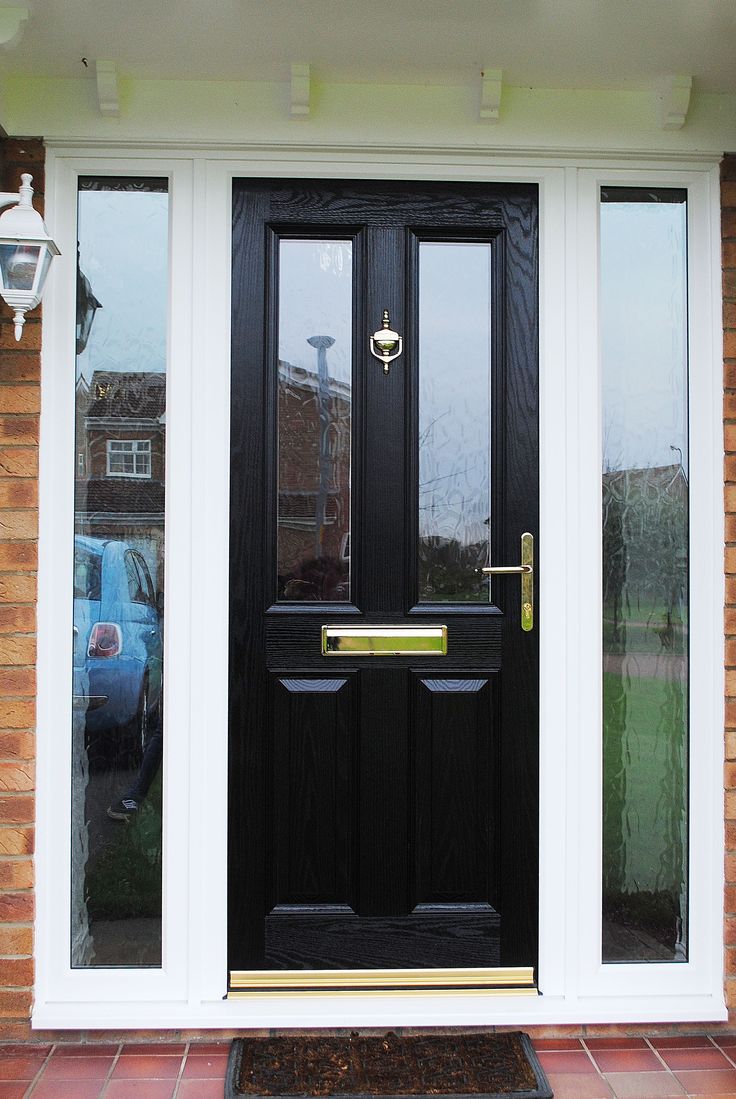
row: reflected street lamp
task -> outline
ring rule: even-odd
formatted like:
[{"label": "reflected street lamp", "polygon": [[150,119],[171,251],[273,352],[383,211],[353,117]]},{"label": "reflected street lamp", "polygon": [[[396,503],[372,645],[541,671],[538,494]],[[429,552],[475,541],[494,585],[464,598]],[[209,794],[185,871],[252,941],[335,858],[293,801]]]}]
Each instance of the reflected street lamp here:
[{"label": "reflected street lamp", "polygon": [[333,337],[326,335],[316,335],[307,339],[308,344],[317,350],[319,433],[319,480],[315,508],[316,515],[315,544],[315,557],[321,556],[323,549],[324,526],[326,520],[327,482],[331,464],[328,449],[328,430],[330,421],[329,400],[329,381],[326,352],[336,342]]},{"label": "reflected street lamp", "polygon": [[20,340],[27,311],[39,304],[52,257],[60,254],[58,248],[50,236],[40,215],[32,206],[33,192],[30,173],[22,173],[19,193],[0,192],[0,207],[13,205],[0,216],[0,295],[14,311],[14,328],[16,341]]}]

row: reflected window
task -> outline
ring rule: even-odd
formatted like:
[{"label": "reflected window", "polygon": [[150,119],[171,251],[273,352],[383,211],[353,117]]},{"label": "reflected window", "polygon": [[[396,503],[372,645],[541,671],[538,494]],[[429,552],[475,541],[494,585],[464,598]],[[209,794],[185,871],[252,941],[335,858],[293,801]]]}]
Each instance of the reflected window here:
[{"label": "reflected window", "polygon": [[166,383],[169,201],[166,180],[82,178],[78,196],[78,275],[75,443],[75,528],[74,532],[72,712],[72,967],[161,966],[162,872],[163,622]]},{"label": "reflected window", "polygon": [[603,915],[602,958],[604,962],[687,961],[688,951],[688,743],[689,655],[687,349],[687,205],[683,190],[604,189],[600,211],[603,452],[602,458],[603,658]]},{"label": "reflected window", "polygon": [[108,439],[107,444],[107,476],[136,477],[151,477],[151,440],[118,440]]}]

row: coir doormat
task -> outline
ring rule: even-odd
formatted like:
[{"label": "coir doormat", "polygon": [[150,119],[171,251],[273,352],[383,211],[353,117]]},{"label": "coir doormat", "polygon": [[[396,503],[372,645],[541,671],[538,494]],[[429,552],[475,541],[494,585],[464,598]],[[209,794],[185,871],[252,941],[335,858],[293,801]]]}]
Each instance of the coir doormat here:
[{"label": "coir doormat", "polygon": [[229,1059],[224,1099],[243,1097],[309,1097],[338,1096],[342,1099],[364,1099],[369,1096],[404,1097],[466,1096],[509,1099],[552,1099],[552,1092],[527,1035],[520,1032],[397,1036],[399,1035],[334,1037],[317,1035],[264,1038],[243,1038],[234,1040]]}]

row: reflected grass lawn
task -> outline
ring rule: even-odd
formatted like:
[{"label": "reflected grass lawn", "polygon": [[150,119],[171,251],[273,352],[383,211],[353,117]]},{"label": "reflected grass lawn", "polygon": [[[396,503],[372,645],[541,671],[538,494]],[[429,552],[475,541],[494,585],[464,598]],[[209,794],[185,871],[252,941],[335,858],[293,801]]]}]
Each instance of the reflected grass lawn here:
[{"label": "reflected grass lawn", "polygon": [[638,661],[649,671],[656,668],[658,675],[636,675],[637,657],[625,658],[622,672],[607,670],[603,676],[604,751],[603,756],[603,847],[604,891],[609,894],[662,893],[679,896],[686,876],[688,708],[687,685],[681,675],[681,662],[676,656],[651,653],[648,661]]},{"label": "reflected grass lawn", "polygon": [[102,920],[134,919],[141,917],[160,917],[162,909],[162,793],[161,772],[160,770],[134,818],[127,823],[117,824],[110,840],[90,863],[87,872],[87,903],[90,920]]}]

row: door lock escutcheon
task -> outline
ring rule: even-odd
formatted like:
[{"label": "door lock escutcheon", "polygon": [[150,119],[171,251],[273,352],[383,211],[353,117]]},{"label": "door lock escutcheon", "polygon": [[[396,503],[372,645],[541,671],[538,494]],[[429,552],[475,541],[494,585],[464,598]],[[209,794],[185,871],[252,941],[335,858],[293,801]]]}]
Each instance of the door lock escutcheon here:
[{"label": "door lock escutcheon", "polygon": [[511,566],[487,566],[482,569],[483,574],[498,575],[512,575],[519,574],[521,578],[521,627],[523,631],[529,632],[533,629],[534,619],[534,596],[533,592],[534,570],[534,538],[531,533],[525,532],[521,536],[520,564]]}]

